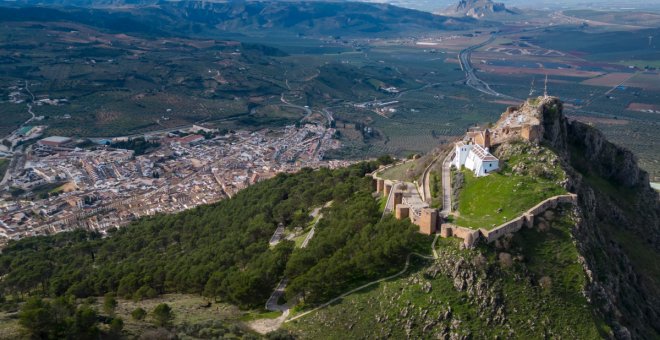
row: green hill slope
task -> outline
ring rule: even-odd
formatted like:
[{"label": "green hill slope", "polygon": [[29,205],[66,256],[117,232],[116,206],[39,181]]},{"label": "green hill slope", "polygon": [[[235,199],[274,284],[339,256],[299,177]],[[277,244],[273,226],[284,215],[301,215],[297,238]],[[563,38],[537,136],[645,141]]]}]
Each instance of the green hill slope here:
[{"label": "green hill slope", "polygon": [[383,283],[374,288],[349,296],[340,303],[284,325],[292,333],[306,339],[335,339],[349,333],[356,338],[386,337],[395,338],[490,338],[494,337],[523,339],[553,337],[580,339],[593,339],[610,333],[609,329],[593,312],[583,292],[587,279],[577,250],[573,245],[570,231],[576,222],[572,206],[559,207],[544,223],[543,228],[528,229],[493,246],[481,246],[473,250],[459,249],[459,243],[452,239],[441,241],[437,247],[440,259],[436,262],[419,260],[409,275]]},{"label": "green hill slope", "polygon": [[[660,198],[648,183],[648,174],[639,169],[633,154],[606,141],[598,130],[577,122],[570,122],[562,115],[560,101],[549,97],[540,104],[543,157],[559,165],[564,173],[553,178],[578,197],[577,205],[561,205],[534,218],[535,225],[490,244],[478,242],[475,249],[463,249],[457,239],[439,239],[436,245],[437,259],[423,259],[410,253],[430,254],[432,238],[421,236],[410,222],[383,217],[370,180],[365,174],[374,170],[377,163],[361,163],[345,169],[312,171],[308,168],[295,175],[281,175],[240,192],[235,198],[175,215],[143,219],[106,237],[82,231],[27,239],[11,243],[0,256],[0,286],[5,309],[14,309],[32,296],[47,302],[32,301],[27,305],[32,312],[51,301],[51,307],[64,303],[72,312],[92,314],[84,301],[110,292],[137,301],[168,293],[189,293],[243,308],[261,308],[283,276],[289,279],[286,297],[294,306],[289,317],[300,316],[278,331],[295,337],[318,339],[390,337],[395,338],[559,338],[582,339],[605,338],[657,338],[660,333],[659,323]],[[334,204],[321,210],[323,215],[307,248],[295,248],[294,241],[284,241],[272,248],[267,243],[279,223],[289,228],[304,228],[311,222],[310,211],[330,201]],[[325,308],[312,309],[350,290],[402,271],[409,256],[412,260],[410,271],[349,295]],[[507,150],[524,154],[530,148],[518,147]]]}]

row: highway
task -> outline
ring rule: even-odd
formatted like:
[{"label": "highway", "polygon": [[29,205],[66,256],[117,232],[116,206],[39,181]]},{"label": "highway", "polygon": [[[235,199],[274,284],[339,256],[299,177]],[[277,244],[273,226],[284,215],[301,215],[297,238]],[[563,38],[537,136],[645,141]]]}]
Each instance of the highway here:
[{"label": "highway", "polygon": [[475,72],[475,70],[471,62],[471,56],[472,52],[491,43],[496,39],[496,35],[494,33],[489,39],[481,43],[468,47],[458,53],[459,60],[461,68],[466,74],[465,84],[478,91],[493,96],[517,100],[519,99],[508,96],[498,92],[490,88],[489,84],[478,78]]}]

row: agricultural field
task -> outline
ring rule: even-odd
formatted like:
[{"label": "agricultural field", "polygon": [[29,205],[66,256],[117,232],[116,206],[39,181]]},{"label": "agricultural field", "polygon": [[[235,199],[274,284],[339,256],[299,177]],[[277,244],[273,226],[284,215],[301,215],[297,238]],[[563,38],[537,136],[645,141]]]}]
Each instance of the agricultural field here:
[{"label": "agricultural field", "polygon": [[10,159],[0,158],[0,180],[3,178],[9,166],[10,162]]},{"label": "agricultural field", "polygon": [[[660,52],[656,45],[649,45],[649,36],[658,33],[657,29],[625,28],[615,25],[607,28],[579,29],[560,27],[532,33],[506,35],[508,39],[500,38],[493,43],[476,51],[472,56],[478,76],[498,92],[521,100],[528,97],[543,94],[546,74],[548,78],[547,89],[549,94],[560,98],[565,102],[564,111],[570,118],[590,123],[603,131],[610,140],[633,151],[639,158],[641,166],[650,173],[651,179],[657,181],[660,177],[660,159],[656,151],[660,146],[656,131],[660,122],[660,115],[654,112],[656,106],[660,107],[660,73],[654,64],[660,56]],[[492,103],[504,103],[515,105],[516,99],[500,100],[493,98]],[[587,11],[579,15],[594,16],[604,14]],[[623,13],[623,17],[635,17],[636,13]],[[563,38],[570,35],[571,39]]]},{"label": "agricultural field", "polygon": [[0,107],[3,109],[0,109],[0,139],[8,135],[28,119],[30,118],[27,108],[25,104],[22,105],[14,104],[9,105],[5,104],[0,99]]},{"label": "agricultural field", "polygon": [[[655,179],[660,177],[660,161],[655,151],[659,146],[653,132],[660,123],[660,115],[649,113],[640,108],[660,106],[660,73],[653,68],[658,59],[658,49],[648,44],[648,35],[656,32],[652,29],[613,31],[600,28],[582,29],[560,26],[551,29],[521,33],[512,29],[503,30],[494,42],[475,51],[471,58],[478,76],[506,98],[486,95],[464,85],[465,74],[459,66],[457,55],[460,50],[488,40],[487,32],[463,31],[434,32],[415,38],[381,38],[377,39],[310,37],[278,31],[267,36],[207,33],[176,38],[152,31],[121,34],[87,24],[66,21],[38,23],[20,21],[0,28],[0,75],[3,86],[0,90],[0,132],[5,135],[29,118],[26,105],[33,100],[60,100],[33,105],[33,110],[49,127],[47,134],[80,137],[107,137],[176,128],[199,122],[210,123],[222,129],[254,129],[292,124],[303,118],[302,106],[309,106],[317,118],[323,108],[333,113],[344,148],[325,155],[329,158],[363,159],[388,154],[400,157],[429,151],[462,135],[469,126],[496,121],[506,108],[543,93],[544,79],[548,74],[548,93],[563,99],[568,116],[590,122],[600,128],[613,140],[638,154],[641,164]],[[383,108],[364,106],[369,102],[392,102]],[[395,92],[383,91],[390,87],[396,88]],[[594,17],[598,13],[579,13]],[[610,41],[612,46],[596,41]]]}]

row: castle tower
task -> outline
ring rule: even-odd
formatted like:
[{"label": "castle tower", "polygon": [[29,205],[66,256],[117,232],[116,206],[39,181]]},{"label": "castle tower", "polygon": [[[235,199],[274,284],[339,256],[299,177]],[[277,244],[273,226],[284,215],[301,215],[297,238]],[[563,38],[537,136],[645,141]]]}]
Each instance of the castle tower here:
[{"label": "castle tower", "polygon": [[394,209],[396,209],[398,205],[402,204],[403,193],[401,192],[395,192],[394,195],[394,200],[393,205],[394,203]]},{"label": "castle tower", "polygon": [[421,212],[419,227],[420,227],[420,233],[430,235],[437,231],[438,213],[436,209],[428,208],[423,208]]},{"label": "castle tower", "polygon": [[399,220],[403,219],[404,218],[409,217],[409,207],[403,204],[400,204],[396,206],[395,211],[395,218]]},{"label": "castle tower", "polygon": [[483,133],[483,147],[487,149],[491,147],[491,133],[489,129],[486,129]]},{"label": "castle tower", "polygon": [[453,228],[447,225],[442,225],[441,228],[441,234],[440,232],[441,237],[446,238],[453,236]]},{"label": "castle tower", "polygon": [[392,188],[392,184],[390,183],[385,183],[384,186],[383,196],[386,197],[388,197]]},{"label": "castle tower", "polygon": [[380,179],[377,179],[377,192],[383,192],[384,188],[384,180]]}]

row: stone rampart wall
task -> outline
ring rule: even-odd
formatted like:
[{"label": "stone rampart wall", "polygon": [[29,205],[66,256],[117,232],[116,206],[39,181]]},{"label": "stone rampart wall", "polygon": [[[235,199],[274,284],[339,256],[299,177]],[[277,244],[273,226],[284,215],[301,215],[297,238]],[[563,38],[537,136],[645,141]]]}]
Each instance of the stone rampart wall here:
[{"label": "stone rampart wall", "polygon": [[493,242],[503,236],[510,233],[514,233],[518,231],[524,226],[533,227],[534,217],[541,214],[550,209],[555,209],[560,203],[566,203],[577,204],[577,195],[573,194],[568,194],[566,195],[562,195],[556,196],[546,199],[527,211],[522,215],[491,230],[480,229],[481,233],[488,243]]},{"label": "stone rampart wall", "polygon": [[565,195],[560,195],[549,198],[541,202],[518,217],[499,226],[491,230],[487,230],[483,228],[476,230],[447,223],[441,225],[441,237],[448,237],[454,236],[463,239],[465,247],[471,247],[479,237],[482,237],[489,243],[493,242],[505,235],[517,232],[525,226],[532,227],[534,222],[534,217],[543,213],[547,210],[556,208],[559,204],[566,203],[577,204],[577,195],[573,194],[567,194]]},{"label": "stone rampart wall", "polygon": [[449,237],[453,236],[458,238],[463,239],[464,245],[469,248],[473,246],[476,241],[480,236],[480,230],[474,230],[469,228],[463,227],[448,223],[444,223],[441,225],[440,232],[442,237]]}]

